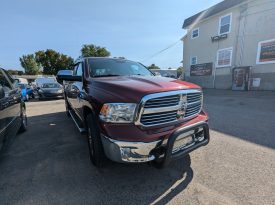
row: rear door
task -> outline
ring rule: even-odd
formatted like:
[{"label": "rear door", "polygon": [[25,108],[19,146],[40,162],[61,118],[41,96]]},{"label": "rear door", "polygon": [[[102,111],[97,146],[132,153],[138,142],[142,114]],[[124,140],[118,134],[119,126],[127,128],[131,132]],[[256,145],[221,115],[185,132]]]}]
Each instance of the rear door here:
[{"label": "rear door", "polygon": [[9,134],[6,128],[12,124],[20,114],[20,107],[21,97],[20,90],[13,85],[14,81],[4,70],[0,69],[0,138],[1,136],[0,142],[3,142],[4,136]]},{"label": "rear door", "polygon": [[6,125],[7,120],[6,119],[8,115],[7,112],[8,102],[8,98],[6,98],[5,93],[4,87],[6,83],[6,80],[4,74],[3,75],[1,68],[0,70],[0,148],[2,147],[3,139],[4,141],[5,130],[7,123]]},{"label": "rear door", "polygon": [[16,82],[14,80],[5,70],[2,70],[3,90],[4,90],[5,94],[4,100],[6,104],[5,105],[6,108],[5,108],[6,124],[9,125],[17,118],[20,116],[21,102],[21,92],[18,86],[15,85]]}]

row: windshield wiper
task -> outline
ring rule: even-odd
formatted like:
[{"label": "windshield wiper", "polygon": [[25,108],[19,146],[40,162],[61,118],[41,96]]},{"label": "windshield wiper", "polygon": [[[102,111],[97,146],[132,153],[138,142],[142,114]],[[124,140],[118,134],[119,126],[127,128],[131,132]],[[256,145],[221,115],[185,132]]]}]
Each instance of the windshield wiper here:
[{"label": "windshield wiper", "polygon": [[122,75],[111,74],[108,74],[104,75],[95,75],[92,77],[111,77],[116,76],[120,76]]}]

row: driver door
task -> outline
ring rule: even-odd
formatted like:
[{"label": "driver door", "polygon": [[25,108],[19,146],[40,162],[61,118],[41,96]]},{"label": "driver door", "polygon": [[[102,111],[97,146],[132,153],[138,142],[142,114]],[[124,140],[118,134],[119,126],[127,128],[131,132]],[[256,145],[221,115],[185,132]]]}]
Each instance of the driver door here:
[{"label": "driver door", "polygon": [[[81,119],[82,114],[83,92],[83,83],[81,82],[72,82],[69,87],[68,99],[71,106],[77,116],[77,117]],[[75,67],[73,75],[78,76],[83,76],[83,71],[82,64],[80,61]]]}]

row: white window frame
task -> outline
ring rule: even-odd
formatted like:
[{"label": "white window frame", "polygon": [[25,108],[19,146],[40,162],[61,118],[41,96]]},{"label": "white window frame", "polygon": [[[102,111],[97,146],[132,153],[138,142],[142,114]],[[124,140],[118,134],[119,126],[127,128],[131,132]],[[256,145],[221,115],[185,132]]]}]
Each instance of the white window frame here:
[{"label": "white window frame", "polygon": [[[197,56],[191,56],[190,59],[190,65],[196,65],[198,63],[197,60],[198,60]],[[195,58],[196,58],[196,62],[195,64],[192,64],[192,59]]]},{"label": "white window frame", "polygon": [[[194,28],[191,33],[191,39],[194,39],[199,37],[200,30],[198,29],[200,28]],[[193,32],[196,30],[198,30],[198,36],[194,37],[193,36]]]},{"label": "white window frame", "polygon": [[[217,51],[216,62],[216,67],[218,68],[227,67],[231,67],[232,63],[233,49],[233,47],[227,47],[229,48],[220,49]],[[227,65],[218,65],[218,64],[219,58],[218,60],[219,56],[219,52],[221,51],[225,51],[223,50],[231,50],[230,59],[230,63]]]},{"label": "white window frame", "polygon": [[259,59],[260,61],[261,44],[263,43],[267,43],[270,42],[275,41],[275,39],[268,39],[270,40],[260,41],[258,44],[257,53],[256,64],[270,64],[275,63],[275,60],[273,61],[260,62]]},{"label": "white window frame", "polygon": [[[228,34],[231,32],[232,20],[232,13],[227,13],[229,14],[224,15],[219,18],[219,22],[218,33],[219,35]],[[221,23],[222,18],[223,18],[229,16],[230,16],[230,18],[229,31],[224,33],[220,33]]]}]

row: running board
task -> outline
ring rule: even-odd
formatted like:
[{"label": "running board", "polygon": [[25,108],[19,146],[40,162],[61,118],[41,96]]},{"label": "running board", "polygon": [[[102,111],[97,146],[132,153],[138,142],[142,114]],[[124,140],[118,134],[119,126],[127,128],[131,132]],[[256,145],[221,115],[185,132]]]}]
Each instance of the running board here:
[{"label": "running board", "polygon": [[69,113],[74,122],[78,129],[81,134],[85,134],[86,133],[86,129],[85,128],[81,128],[78,124],[77,121],[74,116],[72,112],[69,110]]}]

